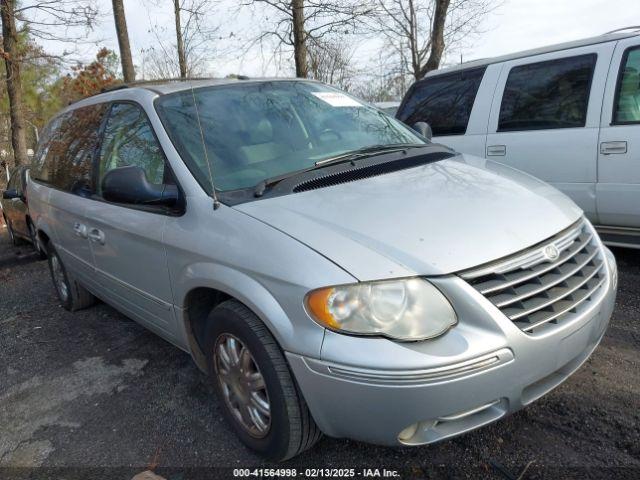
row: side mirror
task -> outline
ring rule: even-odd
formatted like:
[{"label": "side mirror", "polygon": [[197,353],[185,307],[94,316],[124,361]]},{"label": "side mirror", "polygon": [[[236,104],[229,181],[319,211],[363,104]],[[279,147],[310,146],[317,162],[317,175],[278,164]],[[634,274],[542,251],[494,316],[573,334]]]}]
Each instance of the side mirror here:
[{"label": "side mirror", "polygon": [[104,177],[102,181],[102,195],[105,200],[118,203],[142,205],[175,206],[179,199],[179,192],[177,186],[173,185],[157,185],[149,183],[143,169],[137,166],[126,166],[110,170]]},{"label": "side mirror", "polygon": [[431,140],[433,136],[433,134],[432,130],[430,126],[427,122],[424,122],[420,121],[422,122],[417,122],[411,127],[423,136],[429,140]]},{"label": "side mirror", "polygon": [[16,189],[8,189],[10,190],[5,190],[2,194],[2,198],[5,199],[9,200],[10,199],[21,198],[21,196],[17,191]]}]

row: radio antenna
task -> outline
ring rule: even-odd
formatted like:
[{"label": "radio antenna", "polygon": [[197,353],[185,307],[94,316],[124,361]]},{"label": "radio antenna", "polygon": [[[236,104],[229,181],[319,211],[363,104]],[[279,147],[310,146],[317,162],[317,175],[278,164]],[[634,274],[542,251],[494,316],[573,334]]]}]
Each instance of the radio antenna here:
[{"label": "radio antenna", "polygon": [[212,191],[211,195],[213,199],[213,207],[215,211],[220,207],[220,203],[217,197],[213,177],[213,171],[212,166],[209,160],[208,154],[208,150],[205,143],[203,130],[201,122],[200,117],[199,111],[193,87],[193,86],[190,82],[190,87],[196,115],[200,137],[203,149],[205,160],[207,167]]}]

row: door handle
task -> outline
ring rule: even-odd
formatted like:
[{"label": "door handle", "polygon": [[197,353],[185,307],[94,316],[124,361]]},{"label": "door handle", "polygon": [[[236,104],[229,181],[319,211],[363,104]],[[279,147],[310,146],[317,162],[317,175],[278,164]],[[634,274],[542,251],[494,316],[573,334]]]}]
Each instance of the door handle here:
[{"label": "door handle", "polygon": [[491,146],[487,146],[487,156],[505,156],[506,154],[506,145],[489,145]]},{"label": "door handle", "polygon": [[88,237],[92,242],[97,243],[104,245],[105,243],[105,237],[104,232],[98,229],[94,228],[89,231],[88,236]]},{"label": "door handle", "polygon": [[75,234],[80,237],[86,239],[88,235],[87,234],[87,229],[86,225],[76,222],[73,227]]},{"label": "door handle", "polygon": [[602,142],[600,145],[600,153],[604,155],[617,154],[627,154],[627,141],[610,141],[608,142]]}]

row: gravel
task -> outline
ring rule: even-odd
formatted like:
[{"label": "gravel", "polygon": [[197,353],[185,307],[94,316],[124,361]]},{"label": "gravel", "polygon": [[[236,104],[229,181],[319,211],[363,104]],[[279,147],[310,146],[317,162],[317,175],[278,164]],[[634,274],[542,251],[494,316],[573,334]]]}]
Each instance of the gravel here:
[{"label": "gravel", "polygon": [[189,356],[104,304],[72,314],[59,307],[50,279],[46,261],[38,261],[28,246],[11,247],[5,228],[0,229],[0,478],[129,478],[148,468],[169,479],[233,477],[233,468],[295,468],[300,478],[308,468],[355,468],[355,476],[366,476],[368,469],[395,470],[400,478],[640,478],[640,251],[615,249],[620,269],[619,293],[613,318],[604,340],[586,364],[566,382],[528,408],[487,427],[440,444],[415,448],[384,448],[346,440],[325,438],[309,452],[280,465],[268,464],[242,446],[221,418],[220,406],[206,377],[197,370]]}]

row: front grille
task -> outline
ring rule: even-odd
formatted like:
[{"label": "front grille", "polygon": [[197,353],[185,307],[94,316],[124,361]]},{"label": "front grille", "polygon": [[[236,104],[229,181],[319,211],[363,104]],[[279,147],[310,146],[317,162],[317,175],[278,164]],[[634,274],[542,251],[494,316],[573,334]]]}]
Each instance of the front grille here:
[{"label": "front grille", "polygon": [[459,274],[497,307],[523,331],[530,334],[541,333],[558,325],[569,321],[586,308],[605,281],[606,277],[605,259],[599,247],[593,230],[585,220],[580,221],[552,238],[526,250],[501,260]]}]

